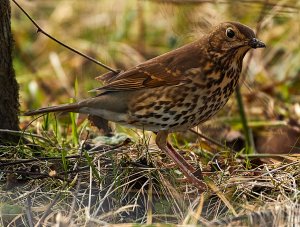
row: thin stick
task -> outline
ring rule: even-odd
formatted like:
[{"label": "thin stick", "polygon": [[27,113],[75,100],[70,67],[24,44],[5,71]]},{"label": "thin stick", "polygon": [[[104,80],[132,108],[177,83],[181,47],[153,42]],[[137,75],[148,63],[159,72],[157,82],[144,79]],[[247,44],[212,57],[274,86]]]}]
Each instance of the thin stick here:
[{"label": "thin stick", "polygon": [[198,136],[204,139],[217,146],[220,148],[224,149],[225,150],[230,150],[231,152],[235,152],[234,150],[228,147],[226,147],[226,146],[211,138],[201,133],[200,133],[193,129],[190,129],[191,133],[192,132]]},{"label": "thin stick", "polygon": [[97,64],[110,71],[115,73],[119,73],[119,71],[110,67],[99,61],[77,50],[69,46],[58,40],[49,34],[44,31],[37,23],[34,19],[32,19],[28,13],[14,0],[12,0],[17,6],[26,16],[34,25],[37,29],[37,33],[41,32],[43,34],[52,40],[66,48],[87,59]]},{"label": "thin stick", "polygon": [[32,215],[32,211],[31,206],[32,208],[32,202],[30,196],[31,195],[28,195],[25,203],[25,212],[27,217],[28,223],[30,227],[34,227]]},{"label": "thin stick", "polygon": [[[1,160],[0,165],[0,167],[8,166],[12,165],[14,166],[18,164],[24,164],[33,162],[44,161],[55,160],[59,160],[62,158],[60,157],[39,157],[41,158],[27,159],[23,159],[15,161],[10,162],[10,161],[5,163],[5,160]],[[96,150],[93,148],[87,151],[90,155],[101,153],[98,157],[102,157],[113,151],[117,150],[117,149],[127,145],[129,141],[127,140],[126,140],[121,143],[111,147],[100,149],[102,150]],[[81,155],[73,155],[67,156],[64,158],[68,159],[72,159],[79,158],[83,155],[79,154]],[[98,146],[94,148],[98,148],[101,146]],[[0,171],[1,173],[1,169]]]},{"label": "thin stick", "polygon": [[48,206],[46,210],[35,226],[36,227],[44,226],[43,225],[45,220],[50,213],[52,209],[52,208],[59,199],[62,193],[66,188],[68,185],[68,183],[64,183],[62,187],[61,191],[59,191],[53,199],[51,203]]},{"label": "thin stick", "polygon": [[43,140],[52,144],[52,142],[46,138],[36,134],[30,133],[24,131],[20,131],[7,129],[0,129],[0,133],[5,133],[15,135],[25,136],[29,136],[37,138]]}]

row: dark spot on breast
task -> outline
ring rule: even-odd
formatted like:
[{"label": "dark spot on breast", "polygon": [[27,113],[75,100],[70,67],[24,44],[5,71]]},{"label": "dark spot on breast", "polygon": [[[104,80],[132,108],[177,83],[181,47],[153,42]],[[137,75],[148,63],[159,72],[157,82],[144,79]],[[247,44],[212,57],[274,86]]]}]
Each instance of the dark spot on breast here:
[{"label": "dark spot on breast", "polygon": [[182,113],[180,114],[185,115],[189,112],[185,110],[185,111],[180,112]]},{"label": "dark spot on breast", "polygon": [[238,78],[236,78],[235,77],[233,86],[236,87],[236,86],[238,82]]},{"label": "dark spot on breast", "polygon": [[154,117],[155,114],[151,112],[147,112],[145,115],[148,117]]},{"label": "dark spot on breast", "polygon": [[136,106],[134,109],[134,111],[138,111],[144,109],[144,106]]},{"label": "dark spot on breast", "polygon": [[178,121],[182,116],[182,114],[177,114],[174,118],[175,121]]},{"label": "dark spot on breast", "polygon": [[213,83],[213,81],[209,81],[208,83],[207,81],[206,88],[208,89],[212,87]]},{"label": "dark spot on breast", "polygon": [[189,111],[193,111],[196,107],[198,105],[194,104],[193,105],[192,104],[188,110]]},{"label": "dark spot on breast", "polygon": [[215,111],[218,111],[219,110],[221,106],[220,103],[216,105],[215,106],[213,110]]},{"label": "dark spot on breast", "polygon": [[221,88],[219,86],[213,93],[213,95],[220,95],[221,93]]},{"label": "dark spot on breast", "polygon": [[170,127],[174,127],[179,125],[179,123],[173,123],[175,124],[171,124]]},{"label": "dark spot on breast", "polygon": [[206,117],[207,116],[211,113],[212,113],[212,109],[210,109],[206,112],[205,113]]},{"label": "dark spot on breast", "polygon": [[176,103],[180,103],[184,101],[184,98],[179,98],[181,99],[176,100]]},{"label": "dark spot on breast", "polygon": [[154,105],[154,110],[158,111],[159,110],[163,107],[159,105],[155,106]]},{"label": "dark spot on breast", "polygon": [[232,78],[234,76],[234,72],[233,68],[229,68],[231,69],[227,71],[226,76],[230,78]]},{"label": "dark spot on breast", "polygon": [[192,103],[197,103],[200,96],[199,95],[195,95],[192,100]]},{"label": "dark spot on breast", "polygon": [[163,121],[167,121],[171,118],[167,117],[162,118]]},{"label": "dark spot on breast", "polygon": [[146,116],[138,114],[134,114],[134,118],[135,117],[139,119],[142,119]]},{"label": "dark spot on breast", "polygon": [[171,103],[171,101],[160,101],[159,100],[158,105],[167,105]]},{"label": "dark spot on breast", "polygon": [[195,86],[191,88],[192,93],[193,92],[196,92],[197,90],[197,86],[196,88]]},{"label": "dark spot on breast", "polygon": [[157,118],[158,119],[162,117],[164,115],[158,114],[154,114],[154,118]]},{"label": "dark spot on breast", "polygon": [[203,71],[203,74],[207,76],[213,73],[214,73],[215,67],[212,67],[208,69]]},{"label": "dark spot on breast", "polygon": [[168,107],[164,109],[163,113],[169,113],[169,111],[171,108],[172,107]]},{"label": "dark spot on breast", "polygon": [[191,115],[189,118],[190,123],[191,122],[195,121],[195,117],[196,119],[195,115]]},{"label": "dark spot on breast", "polygon": [[149,108],[153,108],[151,107],[155,106],[156,103],[154,102],[152,103],[151,103],[148,105],[146,106]]},{"label": "dark spot on breast", "polygon": [[186,116],[183,117],[183,118],[186,122],[188,120],[190,116],[188,115]]},{"label": "dark spot on breast", "polygon": [[198,111],[200,114],[201,112],[202,114],[203,110],[204,112],[207,107],[205,106],[203,106],[199,108]]},{"label": "dark spot on breast", "polygon": [[215,113],[210,113],[209,115],[208,113],[207,119],[208,119]]}]

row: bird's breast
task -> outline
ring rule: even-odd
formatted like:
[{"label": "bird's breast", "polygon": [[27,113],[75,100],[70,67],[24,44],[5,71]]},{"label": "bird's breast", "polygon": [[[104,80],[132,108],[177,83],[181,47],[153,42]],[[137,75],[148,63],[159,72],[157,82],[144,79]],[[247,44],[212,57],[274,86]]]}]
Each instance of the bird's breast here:
[{"label": "bird's breast", "polygon": [[131,100],[128,107],[129,122],[136,127],[143,128],[147,130],[158,131],[158,130],[181,131],[185,130],[207,120],[217,113],[227,102],[234,89],[238,82],[240,70],[238,70],[233,66],[226,70],[207,67],[205,71],[203,68],[194,68],[190,69],[186,77],[188,82],[178,86],[163,86],[144,90],[139,93],[136,98]]}]

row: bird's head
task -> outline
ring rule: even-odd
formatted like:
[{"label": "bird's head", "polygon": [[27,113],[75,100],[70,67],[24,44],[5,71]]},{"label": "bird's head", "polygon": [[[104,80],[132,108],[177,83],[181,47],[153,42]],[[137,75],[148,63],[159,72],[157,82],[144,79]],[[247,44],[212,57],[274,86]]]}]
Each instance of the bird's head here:
[{"label": "bird's head", "polygon": [[256,38],[254,31],[249,27],[237,22],[224,22],[219,25],[212,30],[208,37],[208,40],[210,45],[210,49],[219,52],[220,54],[225,53],[231,52],[234,50],[238,50],[243,56],[246,52],[252,48],[264,48],[267,46],[263,42]]}]

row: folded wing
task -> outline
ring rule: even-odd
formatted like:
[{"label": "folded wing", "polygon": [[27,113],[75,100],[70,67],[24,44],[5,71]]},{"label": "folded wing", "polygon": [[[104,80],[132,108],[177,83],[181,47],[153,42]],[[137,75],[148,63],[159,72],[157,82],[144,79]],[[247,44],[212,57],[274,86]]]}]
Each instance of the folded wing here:
[{"label": "folded wing", "polygon": [[[201,58],[201,48],[199,48],[197,43],[194,42],[185,46],[172,51],[157,57],[149,60],[126,71],[117,73],[111,72],[108,73],[95,79],[100,80],[104,83],[104,86],[99,88],[94,89],[93,91],[114,91],[135,90],[140,89],[153,88],[163,86],[178,86],[185,83],[189,81],[186,74],[187,69],[193,68],[199,66],[199,62],[197,59]],[[190,52],[187,56],[186,51]],[[184,55],[183,50],[185,53]]]}]

